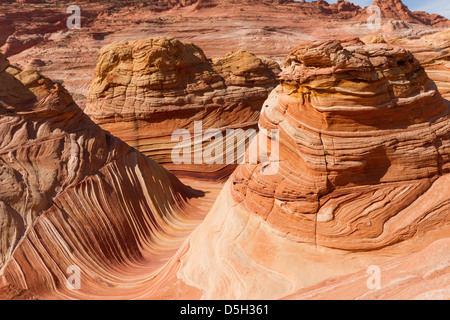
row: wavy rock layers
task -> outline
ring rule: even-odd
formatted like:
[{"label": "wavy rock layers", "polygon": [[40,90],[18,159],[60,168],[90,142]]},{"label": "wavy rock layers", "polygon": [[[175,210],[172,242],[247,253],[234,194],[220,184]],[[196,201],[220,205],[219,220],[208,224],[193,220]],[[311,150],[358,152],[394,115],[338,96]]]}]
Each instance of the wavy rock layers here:
[{"label": "wavy rock layers", "polygon": [[440,93],[445,99],[449,100],[450,85],[449,87],[450,79],[450,53],[450,30],[447,30],[427,35],[417,39],[410,39],[402,38],[392,39],[388,42],[393,46],[396,46],[405,48],[414,54],[426,71],[428,76],[434,81]]},{"label": "wavy rock layers", "polygon": [[[423,64],[429,76],[436,84],[442,96],[446,99],[450,99],[450,30],[445,32],[438,33],[435,35],[429,36],[435,42],[434,54],[435,56],[425,61]],[[426,41],[428,37],[424,37]]]},{"label": "wavy rock layers", "polygon": [[[8,61],[0,54],[0,179],[2,187],[0,193],[0,297],[5,298],[67,298],[82,294],[85,298],[102,296],[116,281],[131,284],[153,272],[171,256],[202,217],[195,202],[187,202],[189,198],[201,195],[184,185],[162,167],[99,128],[79,109],[65,89],[31,69],[23,70],[10,66]],[[72,274],[73,266],[81,269],[86,278],[81,293],[66,288],[66,279]]]},{"label": "wavy rock layers", "polygon": [[[279,171],[273,175],[264,175],[260,169],[267,164],[246,164],[238,167],[205,221],[192,235],[179,275],[185,282],[202,290],[205,298],[278,298],[290,292],[313,285],[321,280],[361,270],[374,263],[378,264],[390,258],[421,250],[438,239],[448,237],[450,204],[450,122],[449,103],[442,98],[418,61],[407,51],[382,44],[364,45],[357,40],[350,42],[328,41],[294,49],[286,60],[280,86],[267,101],[260,119],[260,128],[280,130]],[[448,262],[448,252],[441,251],[441,258]]]},{"label": "wavy rock layers", "polygon": [[[381,45],[361,45],[357,43],[344,48],[339,41],[330,41],[309,47],[295,49],[287,60],[276,105],[269,106],[261,118],[261,124],[268,128],[279,128],[281,137],[280,168],[278,175],[269,178],[259,175],[259,170],[250,166],[241,167],[235,175],[233,193],[236,200],[243,199],[249,208],[280,230],[315,244],[350,250],[371,250],[398,241],[399,234],[383,232],[383,226],[425,192],[439,176],[449,171],[449,148],[448,105],[441,97],[421,66],[408,51]],[[354,221],[359,227],[357,232],[349,221]],[[383,233],[384,241],[378,237]]]},{"label": "wavy rock layers", "polygon": [[[136,298],[217,298],[224,299],[327,298],[334,287],[340,298],[449,298],[449,255],[448,246],[450,199],[450,110],[421,66],[408,51],[392,48],[385,44],[363,45],[358,39],[350,42],[330,41],[295,48],[287,59],[280,86],[273,91],[264,105],[259,122],[260,129],[279,129],[279,157],[272,148],[272,164],[278,164],[278,170],[269,176],[263,168],[267,163],[246,164],[239,166],[226,185],[203,223],[196,228],[202,215],[190,216],[198,207],[197,199],[186,201],[194,194],[160,166],[98,128],[77,107],[64,89],[33,71],[14,68],[0,55],[1,111],[0,130],[5,137],[0,146],[2,192],[0,196],[1,240],[8,244],[0,246],[4,263],[0,270],[0,298]],[[373,292],[363,281],[368,265],[380,266],[382,274],[381,290]],[[71,290],[65,284],[74,267],[81,269],[81,289]],[[258,137],[267,139],[265,130],[261,130]]]},{"label": "wavy rock layers", "polygon": [[[394,46],[405,48],[414,54],[426,71],[428,76],[434,81],[440,93],[445,99],[449,100],[450,85],[449,87],[450,79],[450,63],[450,30],[447,30],[430,34],[429,34],[417,39],[398,38],[389,40],[389,43]],[[371,39],[369,37],[368,40],[376,40],[376,36]]]},{"label": "wavy rock layers", "polygon": [[[280,71],[277,63],[240,51],[212,61],[207,59],[201,49],[191,43],[183,43],[174,39],[162,37],[128,42],[123,41],[114,43],[103,48],[100,53],[94,79],[91,85],[85,112],[99,125],[164,166],[176,172],[207,178],[224,178],[233,171],[236,165],[227,166],[224,159],[208,166],[204,161],[194,162],[194,144],[192,144],[192,156],[182,164],[174,165],[172,157],[172,149],[181,142],[179,138],[172,138],[172,134],[177,130],[186,129],[194,139],[195,121],[202,121],[200,132],[204,134],[209,128],[219,129],[224,136],[227,129],[243,129],[256,128],[261,106],[271,90],[276,86],[276,74]],[[203,144],[205,149],[208,142],[206,137]]]},{"label": "wavy rock layers", "polygon": [[[450,297],[450,258],[448,254],[450,247],[450,239],[443,239],[437,241],[422,251],[400,258],[396,259],[357,273],[327,280],[291,295],[285,298],[295,300],[334,300],[339,299],[366,300],[444,300]],[[376,287],[376,281],[368,278],[373,274],[373,270],[380,270],[379,287]],[[368,285],[373,288],[368,291]]]},{"label": "wavy rock layers", "polygon": [[450,99],[450,55],[446,55],[442,60],[438,59],[430,63],[430,65],[426,67],[427,72],[430,77],[434,80],[440,92],[445,99]]},{"label": "wavy rock layers", "polygon": [[0,228],[1,232],[0,241],[0,266],[10,257],[12,251],[15,247],[23,235],[25,231],[24,222],[22,217],[13,209],[9,205],[2,201],[0,203]]},{"label": "wavy rock layers", "polygon": [[[233,193],[236,200],[243,199],[248,207],[278,229],[311,243],[349,250],[372,250],[398,241],[399,234],[382,232],[387,222],[407,207],[430,187],[437,178],[449,171],[450,131],[448,124],[448,103],[444,101],[416,59],[407,51],[382,45],[366,45],[353,44],[344,48],[339,41],[331,41],[309,47],[295,49],[287,60],[276,104],[269,105],[261,118],[261,125],[267,128],[279,128],[281,137],[280,168],[278,175],[269,178],[260,175],[256,167],[246,166],[239,168],[234,177]],[[354,221],[359,227],[357,232],[348,221]],[[263,204],[269,198],[273,199]]]}]

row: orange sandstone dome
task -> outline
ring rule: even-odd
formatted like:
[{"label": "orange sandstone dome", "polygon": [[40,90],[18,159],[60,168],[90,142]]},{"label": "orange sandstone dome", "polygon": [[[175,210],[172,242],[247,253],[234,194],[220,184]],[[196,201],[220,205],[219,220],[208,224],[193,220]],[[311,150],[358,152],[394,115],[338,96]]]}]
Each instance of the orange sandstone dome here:
[{"label": "orange sandstone dome", "polygon": [[262,176],[256,165],[240,166],[232,178],[232,193],[235,201],[241,202],[279,231],[296,239],[329,247],[352,250],[373,250],[413,236],[420,220],[432,212],[446,220],[449,205],[428,208],[415,213],[416,217],[413,222],[408,208],[450,170],[450,144],[449,103],[442,99],[434,84],[411,53],[382,44],[364,45],[358,41],[343,43],[339,41],[328,41],[294,49],[286,60],[280,87],[275,91],[276,98],[269,100],[259,122],[263,128],[280,130],[280,170],[276,176]]}]

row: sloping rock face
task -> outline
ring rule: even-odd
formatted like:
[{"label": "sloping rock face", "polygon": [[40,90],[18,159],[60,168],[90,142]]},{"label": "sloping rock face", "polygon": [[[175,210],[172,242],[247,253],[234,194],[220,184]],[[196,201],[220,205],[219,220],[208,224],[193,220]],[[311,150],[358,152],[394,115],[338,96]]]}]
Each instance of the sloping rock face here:
[{"label": "sloping rock face", "polygon": [[185,236],[185,230],[193,227],[187,219],[188,198],[199,195],[157,164],[126,144],[102,130],[81,111],[65,89],[31,69],[21,70],[9,65],[9,61],[0,55],[0,163],[0,288],[0,298],[42,298],[54,290],[59,291],[59,297],[64,297],[66,270],[72,265],[77,265],[86,272],[91,272],[99,276],[104,272],[114,272],[131,265],[141,263],[151,269],[157,266],[173,248],[177,236]]},{"label": "sloping rock face", "polygon": [[[373,272],[369,268],[356,273],[326,280],[318,284],[299,291],[285,298],[292,300],[334,300],[338,299],[365,300],[444,300],[450,297],[450,258],[448,254],[450,247],[450,240],[446,238],[435,242],[425,249],[416,253],[407,256],[383,263],[379,266],[374,266],[380,273],[380,280],[373,280],[369,278]],[[368,291],[368,283],[375,288]],[[379,281],[379,286],[377,289],[375,281]]]},{"label": "sloping rock face", "polygon": [[[277,298],[329,278],[358,271],[391,258],[422,250],[438,239],[448,237],[450,204],[450,123],[449,102],[444,100],[419,63],[410,52],[383,44],[364,45],[356,39],[350,42],[330,41],[295,48],[286,60],[280,87],[275,90],[265,105],[260,121],[261,129],[279,129],[279,171],[273,175],[264,175],[261,169],[268,164],[246,164],[238,167],[203,224],[193,233],[179,273],[184,281],[202,290],[204,298]],[[448,262],[450,254],[437,245],[440,259]],[[433,288],[449,285],[446,277],[447,284],[434,281]]]},{"label": "sloping rock face", "polygon": [[175,130],[186,129],[194,136],[195,121],[202,121],[201,134],[212,128],[218,129],[225,135],[227,129],[243,129],[256,128],[259,115],[263,103],[272,89],[276,86],[276,76],[280,71],[278,64],[243,51],[235,52],[214,60],[208,60],[200,48],[190,43],[183,43],[175,39],[161,37],[144,40],[116,42],[103,48],[99,55],[99,60],[88,96],[88,103],[85,111],[97,124],[169,169],[180,174],[214,179],[226,177],[235,169],[236,165],[226,165],[225,158],[219,163],[208,165],[204,162],[194,163],[193,152],[188,163],[174,165],[172,157],[172,150],[180,141],[171,137]]},{"label": "sloping rock face", "polygon": [[423,24],[431,26],[444,27],[448,27],[450,26],[450,22],[448,19],[441,15],[437,14],[430,14],[426,12],[422,11],[414,11],[413,14],[417,20],[421,22]]},{"label": "sloping rock face", "polygon": [[[448,51],[432,60],[427,62],[425,66],[428,74],[434,80],[440,91],[443,97],[450,100],[450,55]],[[450,46],[447,48],[450,49]]]}]

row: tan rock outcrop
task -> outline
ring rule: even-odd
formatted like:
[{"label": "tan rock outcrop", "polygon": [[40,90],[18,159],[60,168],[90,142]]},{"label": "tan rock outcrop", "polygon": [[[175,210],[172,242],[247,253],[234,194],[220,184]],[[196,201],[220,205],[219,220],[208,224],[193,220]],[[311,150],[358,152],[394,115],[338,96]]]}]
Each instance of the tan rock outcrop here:
[{"label": "tan rock outcrop", "polygon": [[211,128],[218,129],[225,135],[227,129],[243,129],[256,128],[260,110],[269,93],[276,85],[276,76],[280,71],[278,64],[244,51],[235,52],[213,60],[208,60],[200,48],[190,43],[183,43],[175,39],[161,37],[144,40],[116,42],[103,48],[100,53],[94,79],[91,85],[85,111],[97,124],[169,169],[181,174],[214,179],[227,177],[234,169],[236,165],[227,165],[224,157],[221,163],[206,165],[203,160],[199,163],[194,163],[194,157],[190,157],[189,163],[174,165],[172,157],[172,149],[181,142],[171,137],[175,130],[187,129],[193,137],[195,121],[202,121],[202,134]]}]

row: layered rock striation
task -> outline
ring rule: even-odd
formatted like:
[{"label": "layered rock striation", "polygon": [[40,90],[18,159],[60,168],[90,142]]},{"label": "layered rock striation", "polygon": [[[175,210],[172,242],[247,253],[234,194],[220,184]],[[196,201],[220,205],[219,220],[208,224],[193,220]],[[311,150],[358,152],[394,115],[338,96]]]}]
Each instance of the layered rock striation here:
[{"label": "layered rock striation", "polygon": [[[64,89],[33,71],[11,67],[2,56],[0,62],[1,131],[6,137],[0,145],[4,190],[0,198],[3,264],[0,268],[0,297],[47,299],[51,298],[214,299],[343,298],[449,299],[449,266],[448,236],[450,231],[450,103],[442,97],[422,66],[409,51],[386,44],[364,44],[358,39],[344,41],[324,41],[296,47],[286,59],[279,85],[264,103],[259,120],[259,139],[273,140],[272,130],[277,130],[279,147],[267,143],[270,161],[250,161],[239,166],[227,182],[209,214],[198,227],[190,215],[197,210],[194,193],[160,166],[100,129],[84,115]],[[368,266],[378,266],[382,273],[381,289],[374,291],[367,284]],[[74,265],[82,270],[81,288],[72,291],[67,285],[68,271]],[[110,78],[123,79],[130,67],[125,63]],[[143,77],[150,85],[152,77]],[[329,296],[332,289],[339,295]]]},{"label": "layered rock striation", "polygon": [[[100,126],[174,172],[205,178],[223,178],[230,174],[236,166],[232,164],[227,166],[224,153],[221,161],[208,165],[202,160],[197,163],[194,158],[194,143],[192,143],[192,154],[189,159],[181,164],[174,164],[171,151],[182,141],[171,137],[176,130],[187,130],[194,139],[195,121],[201,122],[200,132],[207,141],[205,134],[208,129],[217,129],[225,135],[227,129],[256,129],[261,107],[270,92],[276,85],[276,76],[280,71],[278,64],[244,51],[234,52],[220,58],[209,60],[200,48],[193,44],[181,42],[175,39],[161,37],[144,40],[115,42],[103,48],[99,54],[99,60],[88,96],[88,101],[85,112]],[[204,149],[210,143],[206,141],[202,145]]]},{"label": "layered rock striation", "polygon": [[[442,96],[447,99],[450,99],[450,32],[449,30],[424,37],[415,44],[416,46],[420,44],[420,51],[425,54],[423,60],[423,64],[429,77],[435,82]],[[423,50],[425,46],[428,50]]]},{"label": "layered rock striation", "polygon": [[[278,229],[314,244],[349,250],[373,250],[398,241],[403,237],[414,234],[412,230],[406,234],[385,233],[386,223],[409,206],[433,184],[436,179],[449,172],[450,132],[448,125],[448,104],[441,96],[417,60],[409,52],[384,45],[363,45],[359,43],[350,43],[345,46],[339,41],[330,41],[306,47],[295,48],[286,60],[281,85],[277,92],[277,98],[272,105],[268,105],[260,120],[262,127],[280,129],[280,169],[277,175],[267,178],[259,174],[258,167],[241,166],[234,175],[232,192],[236,201],[243,200],[250,209]],[[348,219],[357,223],[358,228],[352,227]],[[443,214],[448,211],[437,210]]]},{"label": "layered rock striation", "polygon": [[[189,249],[183,260],[179,275],[186,282],[202,290],[204,298],[277,298],[303,288],[301,298],[307,294],[308,287],[326,279],[366,269],[370,265],[383,263],[394,257],[403,257],[420,250],[449,234],[450,191],[450,103],[443,99],[423,68],[410,52],[383,44],[365,45],[356,39],[349,42],[328,41],[295,48],[286,60],[280,84],[265,104],[259,123],[262,129],[279,131],[279,156],[271,161],[279,163],[276,174],[266,175],[262,169],[267,163],[249,164],[238,166],[209,215],[190,238]],[[437,289],[429,297],[438,296],[439,289],[448,285],[448,278],[439,273],[439,280],[430,282],[430,286],[419,284],[414,296]],[[435,252],[448,266],[449,256],[445,250],[446,242],[439,242],[429,252]],[[347,298],[357,298],[353,293],[348,293]],[[400,293],[397,297],[411,297]],[[435,267],[423,266],[429,271]]]},{"label": "layered rock striation", "polygon": [[[70,291],[65,280],[70,276],[73,266],[77,266],[88,274],[93,274],[92,283],[84,282],[86,293],[96,285],[105,286],[110,277],[119,278],[133,268],[153,270],[171,256],[201,216],[200,210],[188,199],[201,196],[199,192],[185,186],[173,175],[117,138],[102,130],[85,115],[64,88],[31,69],[22,70],[13,66],[0,54],[0,172],[0,298],[65,298]],[[188,215],[190,209],[195,213]]]}]

